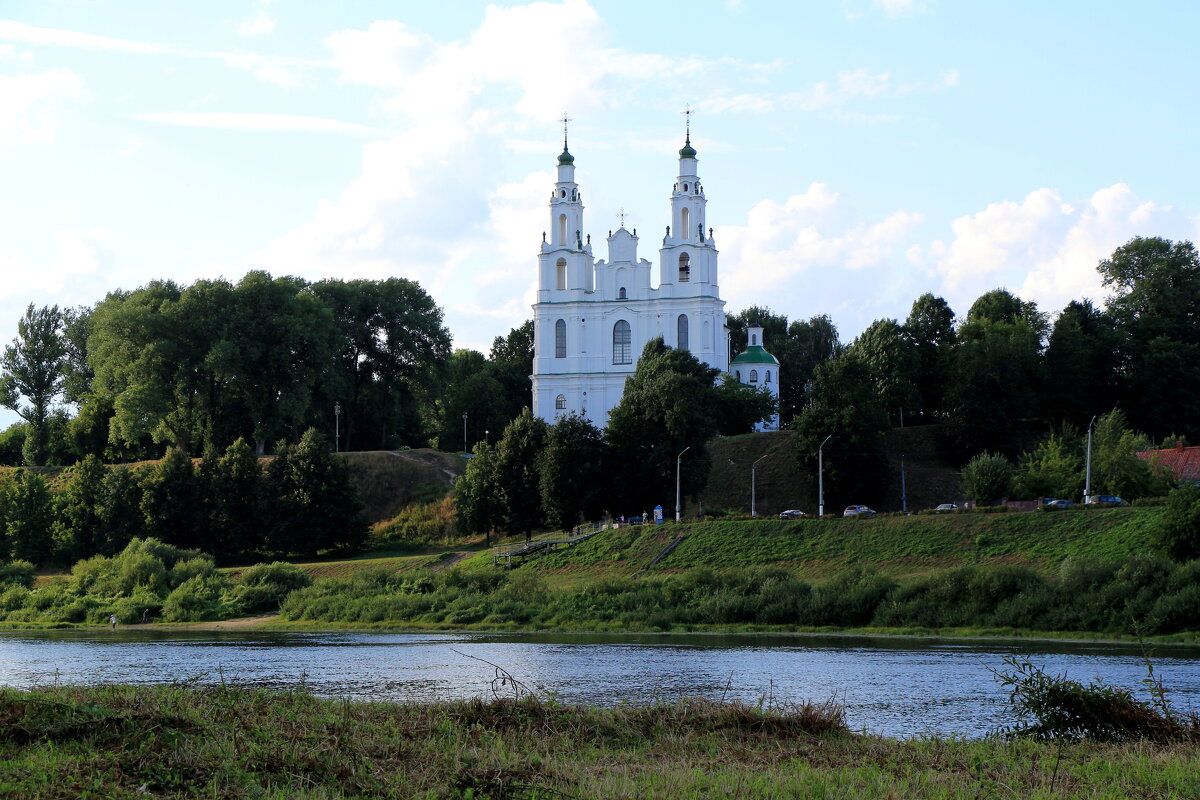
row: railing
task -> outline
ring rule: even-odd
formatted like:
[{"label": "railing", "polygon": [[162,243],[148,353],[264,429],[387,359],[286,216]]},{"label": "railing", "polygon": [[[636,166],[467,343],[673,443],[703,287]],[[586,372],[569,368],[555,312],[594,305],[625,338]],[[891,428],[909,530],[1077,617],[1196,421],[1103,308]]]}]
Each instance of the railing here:
[{"label": "railing", "polygon": [[586,523],[575,527],[568,533],[561,532],[549,535],[548,538],[541,538],[522,543],[499,546],[493,549],[493,564],[498,565],[503,561],[506,566],[511,566],[513,559],[522,558],[543,552],[548,552],[560,546],[572,546],[614,526],[611,522],[598,522],[596,523]]}]

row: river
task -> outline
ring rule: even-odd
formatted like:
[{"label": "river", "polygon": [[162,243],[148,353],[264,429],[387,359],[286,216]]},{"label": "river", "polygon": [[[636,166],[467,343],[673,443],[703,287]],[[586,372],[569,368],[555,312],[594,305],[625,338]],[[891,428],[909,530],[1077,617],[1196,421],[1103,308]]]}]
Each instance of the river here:
[{"label": "river", "polygon": [[[1047,671],[1087,682],[1094,678],[1131,689],[1142,699],[1146,665],[1138,648],[1111,644],[775,635],[651,635],[423,633],[283,633],[248,631],[173,631],[167,630],[0,632],[0,685],[23,688],[52,684],[215,682],[285,690],[303,686],[316,695],[376,700],[431,700],[490,695],[494,669],[484,661],[502,667],[534,692],[565,702],[607,706],[625,702],[642,703],[694,696],[780,703],[835,698],[844,704],[852,728],[903,738],[925,734],[979,736],[1011,723],[1005,692],[990,670],[1005,668],[1005,656],[1024,656]],[[1167,686],[1177,711],[1200,711],[1200,647],[1159,647],[1153,655],[1154,672]]]}]

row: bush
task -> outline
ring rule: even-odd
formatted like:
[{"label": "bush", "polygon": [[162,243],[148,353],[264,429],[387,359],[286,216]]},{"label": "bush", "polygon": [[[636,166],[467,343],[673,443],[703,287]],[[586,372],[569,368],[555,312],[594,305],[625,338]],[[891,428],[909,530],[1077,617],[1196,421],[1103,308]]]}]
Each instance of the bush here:
[{"label": "bush", "polygon": [[0,586],[13,585],[29,589],[33,587],[36,575],[34,565],[30,562],[18,559],[10,562],[0,563]]},{"label": "bush", "polygon": [[1172,557],[1181,560],[1200,557],[1200,486],[1193,485],[1179,487],[1170,492],[1166,500],[1167,509],[1156,537],[1156,543],[1158,547]]},{"label": "bush", "polygon": [[172,591],[163,602],[162,611],[164,620],[172,622],[184,622],[210,620],[223,616],[221,599],[226,587],[220,574],[214,573],[190,578]]},{"label": "bush", "polygon": [[1013,476],[1013,466],[1002,456],[998,454],[981,453],[972,458],[965,466],[962,473],[962,491],[964,496],[978,505],[991,503],[1002,497],[1007,497],[1011,492]]},{"label": "bush", "polygon": [[312,585],[312,579],[310,575],[294,565],[286,562],[275,562],[270,564],[257,564],[242,572],[237,583],[227,595],[228,602],[246,614],[261,613],[277,610],[286,597],[293,591]]}]

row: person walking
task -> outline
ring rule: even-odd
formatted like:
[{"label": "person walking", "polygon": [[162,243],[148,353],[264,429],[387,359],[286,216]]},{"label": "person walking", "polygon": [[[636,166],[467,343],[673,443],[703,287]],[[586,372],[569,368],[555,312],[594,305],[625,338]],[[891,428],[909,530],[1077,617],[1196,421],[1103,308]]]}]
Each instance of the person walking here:
[{"label": "person walking", "polygon": [[113,630],[115,631],[117,624],[117,618],[115,614],[110,614],[110,622]]}]

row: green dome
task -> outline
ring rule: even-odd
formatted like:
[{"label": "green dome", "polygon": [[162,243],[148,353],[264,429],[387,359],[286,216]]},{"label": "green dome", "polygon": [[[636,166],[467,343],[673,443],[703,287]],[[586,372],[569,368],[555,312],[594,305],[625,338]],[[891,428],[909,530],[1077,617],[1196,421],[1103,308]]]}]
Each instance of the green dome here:
[{"label": "green dome", "polygon": [[730,364],[771,364],[778,365],[779,361],[761,346],[755,345],[749,347],[735,358]]},{"label": "green dome", "polygon": [[558,164],[563,166],[572,165],[574,161],[574,157],[564,148],[563,153],[558,158]]},{"label": "green dome", "polygon": [[690,144],[690,136],[683,148],[679,152],[679,156],[682,158],[696,158],[697,152]]}]

